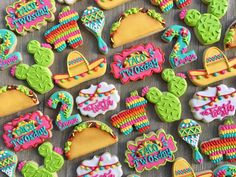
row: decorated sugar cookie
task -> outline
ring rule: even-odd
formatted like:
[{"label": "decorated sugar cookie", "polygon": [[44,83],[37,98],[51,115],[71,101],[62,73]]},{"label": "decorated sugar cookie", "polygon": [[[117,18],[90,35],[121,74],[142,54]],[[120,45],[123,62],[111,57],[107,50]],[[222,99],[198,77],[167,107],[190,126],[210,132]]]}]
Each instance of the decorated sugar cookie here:
[{"label": "decorated sugar cookie", "polygon": [[128,49],[124,49],[121,53],[115,54],[113,58],[114,60],[111,64],[111,72],[116,79],[120,79],[123,84],[128,83],[128,82],[143,79],[148,76],[150,76],[155,73],[160,73],[162,70],[162,64],[163,64],[165,60],[163,51],[159,48],[154,46],[152,43],[149,43],[145,45],[140,45],[134,46]]},{"label": "decorated sugar cookie", "polygon": [[69,5],[73,5],[77,0],[56,0],[60,3],[65,3]]},{"label": "decorated sugar cookie", "polygon": [[236,132],[236,126],[232,120],[226,120],[224,124],[219,126],[218,131],[219,136],[218,138],[214,138],[208,141],[202,142],[200,146],[201,150],[202,153],[210,157],[208,158],[214,163],[218,163],[224,160],[224,159],[229,162],[235,162],[236,160],[236,136],[235,138]]},{"label": "decorated sugar cookie", "polygon": [[236,48],[236,21],[234,21],[229,27],[226,32],[225,34],[224,41],[224,49],[227,50],[234,48]]},{"label": "decorated sugar cookie", "polygon": [[108,10],[123,4],[128,2],[133,0],[111,0],[113,1],[109,0],[94,0],[97,4],[97,5],[103,9]]},{"label": "decorated sugar cookie", "polygon": [[132,93],[131,91],[130,97],[126,98],[126,110],[124,110],[117,114],[112,116],[111,118],[111,122],[114,127],[119,128],[121,132],[125,135],[126,135],[130,134],[133,130],[133,127],[141,133],[143,133],[149,129],[150,129],[150,124],[148,118],[146,114],[146,110],[145,109],[147,105],[147,100],[146,100],[142,97],[139,96],[137,91],[133,91]]},{"label": "decorated sugar cookie", "polygon": [[5,174],[9,177],[15,177],[15,173],[18,161],[17,155],[13,152],[9,150],[1,150],[0,153],[0,172],[1,172]]},{"label": "decorated sugar cookie", "polygon": [[15,48],[17,44],[17,38],[15,34],[9,30],[4,29],[0,29],[0,70],[3,70],[8,68],[21,62],[22,60],[22,56],[20,52],[14,52]]},{"label": "decorated sugar cookie", "polygon": [[79,93],[79,95],[76,99],[77,107],[80,111],[82,115],[91,117],[95,117],[100,114],[104,115],[107,111],[114,110],[115,110],[120,100],[120,96],[117,90],[114,85],[110,84],[107,84],[106,82],[102,82],[97,85],[91,85],[90,88],[81,90]]},{"label": "decorated sugar cookie", "polygon": [[88,122],[83,122],[75,127],[70,137],[66,143],[65,144],[65,154],[68,160],[72,160],[79,157],[83,156],[109,146],[118,142],[118,138],[114,133],[112,129],[107,125],[106,124],[99,121],[86,121]]},{"label": "decorated sugar cookie", "polygon": [[76,86],[84,82],[100,77],[104,75],[107,67],[106,58],[103,57],[96,60],[91,63],[88,63],[87,59],[79,52],[77,51],[73,51],[68,55],[67,60],[67,66],[68,74],[57,74],[53,76],[53,78],[56,84],[63,88],[68,89]]},{"label": "decorated sugar cookie", "polygon": [[177,38],[177,42],[176,42],[170,55],[169,58],[170,65],[174,68],[179,67],[194,61],[197,60],[197,56],[194,50],[188,51],[188,49],[187,48],[190,43],[191,39],[191,35],[190,31],[186,28],[182,26],[178,25],[172,25],[163,33],[162,38],[163,40],[167,42],[171,42],[174,38]]},{"label": "decorated sugar cookie", "polygon": [[145,96],[148,101],[154,104],[155,104],[155,110],[160,119],[165,122],[173,122],[179,120],[181,117],[182,107],[179,98],[181,96],[186,92],[187,88],[187,83],[185,79],[179,76],[176,76],[173,70],[166,68],[162,73],[162,79],[166,81],[168,85],[168,91],[166,92],[161,92],[158,88],[154,87],[148,88],[150,87],[144,87],[142,91],[142,96]]},{"label": "decorated sugar cookie", "polygon": [[196,92],[193,97],[189,102],[195,119],[200,120],[202,120],[207,123],[218,119],[221,120],[229,116],[233,116],[235,115],[236,103],[236,98],[235,100],[236,94],[236,89],[222,84],[215,87],[208,87],[206,90],[202,91]]},{"label": "decorated sugar cookie", "polygon": [[54,48],[57,52],[61,52],[66,49],[67,46],[69,46],[73,49],[77,48],[83,44],[83,40],[78,24],[79,15],[78,14],[75,10],[71,10],[69,6],[63,8],[62,12],[59,13],[59,24],[56,25],[51,28],[44,33],[44,37],[47,42],[54,46]]},{"label": "decorated sugar cookie", "polygon": [[52,122],[52,121],[47,115],[43,115],[43,113],[39,111],[23,115],[5,124],[4,124],[3,128],[4,132],[3,137],[4,142],[7,147],[10,148],[14,149],[15,152],[26,150],[28,149],[37,147],[37,145],[42,144],[45,140],[50,138],[52,137],[52,133],[51,131],[53,127]]},{"label": "decorated sugar cookie", "polygon": [[54,54],[50,47],[46,44],[40,44],[37,40],[33,40],[28,43],[27,48],[27,49],[29,53],[34,55],[34,59],[35,63],[34,65],[30,66],[26,64],[20,64],[12,68],[11,72],[12,76],[13,76],[20,80],[26,80],[30,87],[41,94],[47,93],[48,92],[53,89],[54,85],[52,79],[52,74],[49,68],[53,63],[54,61]]},{"label": "decorated sugar cookie", "polygon": [[165,22],[161,15],[154,10],[141,8],[132,8],[128,10],[127,10],[122,14],[117,22],[113,23],[112,28],[111,26],[110,35],[113,49],[114,48],[115,48],[126,44],[151,35],[155,33],[157,33],[165,29]]},{"label": "decorated sugar cookie", "polygon": [[119,161],[118,157],[107,152],[99,156],[94,156],[93,159],[83,161],[81,165],[77,168],[77,177],[97,176],[102,176],[107,177],[111,176],[112,177],[122,177],[123,173],[121,164]]},{"label": "decorated sugar cookie", "polygon": [[143,136],[139,137],[136,138],[135,141],[128,141],[127,144],[127,149],[125,153],[125,158],[126,156],[125,162],[127,162],[130,168],[134,168],[139,174],[145,170],[150,170],[154,168],[158,169],[160,166],[164,166],[167,162],[173,162],[175,159],[174,153],[178,150],[177,149],[176,143],[174,139],[171,135],[165,133],[164,129],[160,129],[155,133],[156,132],[151,132],[147,134],[143,134]]},{"label": "decorated sugar cookie", "polygon": [[195,173],[191,166],[184,158],[180,157],[176,159],[173,165],[172,172],[172,177],[214,177],[213,172],[209,170],[210,171],[206,171]]},{"label": "decorated sugar cookie", "polygon": [[188,73],[190,79],[193,83],[194,84],[198,86],[205,86],[215,82],[223,80],[231,77],[236,76],[236,58],[234,58],[230,60],[226,57],[222,51],[216,47],[211,47],[207,49],[206,49],[203,56],[204,69],[194,70],[189,70]]},{"label": "decorated sugar cookie", "polygon": [[[173,7],[174,6],[173,4],[173,0],[151,0],[151,3],[156,6],[158,6],[161,10],[162,12],[166,12],[170,11]],[[175,0],[175,2],[178,8],[182,9],[183,8],[189,5],[190,3],[191,5],[192,0]]]},{"label": "decorated sugar cookie", "polygon": [[105,16],[103,11],[95,7],[89,6],[91,7],[87,7],[87,8],[83,13],[83,14],[81,18],[82,24],[92,33],[93,33],[96,38],[97,38],[99,51],[103,54],[107,54],[108,52],[108,47],[106,43],[102,38],[102,33],[105,23]]},{"label": "decorated sugar cookie", "polygon": [[201,1],[208,5],[208,8],[207,13],[202,14],[197,10],[196,9],[184,10],[180,13],[180,18],[188,25],[194,28],[194,31],[197,38],[201,44],[206,45],[214,44],[220,40],[222,28],[222,25],[219,19],[220,19],[226,14],[228,7],[228,0],[221,0],[223,1],[215,0],[203,0]]},{"label": "decorated sugar cookie", "polygon": [[54,148],[53,150],[53,146],[51,143],[47,142],[46,142],[39,146],[38,151],[40,155],[44,158],[44,162],[42,166],[40,166],[34,161],[24,161],[20,163],[19,162],[18,168],[21,173],[23,176],[24,177],[58,177],[57,172],[63,167],[64,163],[64,159],[62,155],[63,151],[59,148]]},{"label": "decorated sugar cookie", "polygon": [[1,87],[0,88],[0,103],[5,103],[0,105],[0,117],[7,116],[12,114],[17,113],[23,110],[30,108],[39,104],[39,101],[37,96],[33,91],[26,87],[22,85],[9,85]]},{"label": "decorated sugar cookie", "polygon": [[59,92],[55,92],[48,100],[48,106],[53,109],[56,109],[61,102],[61,105],[59,113],[56,118],[56,124],[61,131],[72,126],[79,124],[82,120],[79,114],[71,115],[73,111],[74,104],[74,100],[72,95],[68,92],[64,91],[57,91]]},{"label": "decorated sugar cookie", "polygon": [[193,158],[195,162],[199,163],[203,163],[203,158],[199,150],[198,146],[200,135],[202,132],[201,126],[196,121],[189,119],[185,119],[183,120],[182,120],[178,127],[178,133],[181,138],[192,147],[193,151]]},{"label": "decorated sugar cookie", "polygon": [[214,177],[235,177],[236,175],[236,166],[234,165],[229,164],[225,164],[223,165],[222,165],[218,167],[213,171],[214,175]]},{"label": "decorated sugar cookie", "polygon": [[29,32],[32,32],[39,29],[43,26],[47,26],[47,22],[51,22],[55,20],[54,14],[56,11],[55,1],[53,0],[16,0],[13,4],[9,5],[6,9],[7,16],[5,17],[7,24],[7,25],[12,31],[16,31],[18,34],[25,35]]}]

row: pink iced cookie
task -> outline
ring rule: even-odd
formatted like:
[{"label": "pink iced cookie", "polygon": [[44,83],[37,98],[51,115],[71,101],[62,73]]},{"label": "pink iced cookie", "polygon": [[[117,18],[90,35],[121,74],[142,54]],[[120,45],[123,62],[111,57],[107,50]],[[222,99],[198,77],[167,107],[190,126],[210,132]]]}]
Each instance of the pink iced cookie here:
[{"label": "pink iced cookie", "polygon": [[11,5],[9,5],[6,9],[7,16],[5,17],[7,24],[7,25],[12,31],[16,31],[18,34],[25,35],[28,33],[26,32],[31,32],[44,26],[49,22],[54,21],[55,17],[54,18],[54,14],[56,11],[55,0],[30,0],[32,1],[24,0],[17,0],[16,2]]},{"label": "pink iced cookie", "polygon": [[46,115],[44,115],[39,111],[35,111],[37,112],[30,113],[19,117],[4,125],[3,129],[4,129],[3,139],[6,146],[13,149],[17,152],[20,151],[25,150],[36,147],[47,139],[51,138],[52,134],[51,130],[52,130],[53,127],[51,119]]},{"label": "pink iced cookie", "polygon": [[160,48],[156,47],[151,43],[149,43],[145,45],[138,45],[128,49],[123,50],[122,53],[114,55],[114,62],[112,62],[111,67],[111,72],[116,79],[120,79],[123,84],[128,83],[128,82],[143,79],[148,76],[150,76],[154,73],[160,73],[162,70],[162,64],[163,64],[165,60],[164,58],[164,54]]},{"label": "pink iced cookie", "polygon": [[168,162],[173,162],[175,159],[174,153],[178,150],[177,149],[176,143],[174,139],[171,135],[165,133],[164,129],[160,129],[155,133],[156,132],[151,132],[135,139],[135,141],[129,141],[127,144],[127,149],[125,153],[126,158],[126,162],[127,162],[130,168],[135,168],[136,172],[140,173],[144,171],[145,170],[150,170],[154,168],[158,169],[159,167],[165,165],[167,161]]}]

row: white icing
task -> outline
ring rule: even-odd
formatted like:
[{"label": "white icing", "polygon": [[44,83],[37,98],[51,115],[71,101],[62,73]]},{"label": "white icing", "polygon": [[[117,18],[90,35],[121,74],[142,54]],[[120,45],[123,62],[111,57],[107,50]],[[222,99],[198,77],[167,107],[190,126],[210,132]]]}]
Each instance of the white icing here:
[{"label": "white icing", "polygon": [[[100,114],[104,114],[108,111],[113,110],[115,110],[117,106],[117,102],[118,104],[120,100],[120,97],[114,85],[110,84],[109,85],[105,82],[101,82],[100,84],[96,85],[91,85],[90,88],[81,90],[82,91],[79,92],[84,94],[80,96],[80,94],[76,99],[77,107],[80,111],[82,115],[91,117],[95,117]],[[96,89],[97,91],[97,96],[94,97],[93,100],[88,100],[88,97],[85,96],[85,94],[89,94],[92,95],[96,93]],[[110,91],[113,90],[113,93],[109,93],[107,96],[103,94],[100,98],[99,93],[105,93]],[[86,101],[86,99],[88,104],[83,103]],[[100,85],[100,88],[98,88],[98,85]]]},{"label": "white icing", "polygon": [[[90,168],[82,168],[82,166],[97,167],[97,166],[99,167],[118,163],[120,164],[107,169],[105,168],[102,169],[102,170],[99,168],[98,169],[93,171],[93,175],[88,175],[91,177],[104,177],[108,174],[112,174],[113,176],[114,177],[121,177],[123,174],[122,167],[117,156],[111,154],[107,152],[100,156],[94,156],[93,159],[83,161],[81,165],[77,168],[77,176],[82,176],[92,171],[92,169]],[[103,158],[102,159],[102,160],[99,159]]]},{"label": "white icing", "polygon": [[70,5],[74,4],[77,0],[56,0],[60,3],[65,3],[69,5]]},{"label": "white icing", "polygon": [[[193,99],[191,99],[189,103],[192,109],[193,114],[195,119],[199,120],[203,120],[203,121],[208,123],[212,121],[217,119],[221,120],[228,116],[233,116],[235,113],[236,102],[236,98],[235,96],[233,97],[229,95],[228,99],[223,97],[222,98],[221,100],[217,99],[217,101],[212,103],[212,106],[206,104],[213,102],[210,99],[199,99],[199,95],[205,97],[213,98],[218,96],[225,95],[231,94],[235,92],[236,90],[225,85],[222,84],[216,87],[208,87],[206,90],[197,92],[194,94]],[[227,105],[228,106],[224,106],[224,108],[228,108],[229,104],[231,108],[232,109],[224,109],[223,110],[223,105]],[[220,89],[217,96],[217,87],[220,88]],[[197,110],[193,108],[199,107],[199,109]],[[205,105],[206,105],[204,109],[201,107]]]}]

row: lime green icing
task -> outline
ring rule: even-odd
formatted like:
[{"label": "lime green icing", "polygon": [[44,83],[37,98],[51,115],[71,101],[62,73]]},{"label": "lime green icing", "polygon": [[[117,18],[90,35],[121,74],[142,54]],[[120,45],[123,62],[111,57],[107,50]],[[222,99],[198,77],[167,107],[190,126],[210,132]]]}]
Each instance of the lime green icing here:
[{"label": "lime green icing", "polygon": [[21,170],[22,175],[25,177],[33,177],[31,176],[38,177],[48,177],[57,176],[56,172],[57,172],[62,168],[64,164],[64,160],[63,156],[53,151],[53,147],[51,143],[47,142],[39,146],[38,150],[40,155],[43,157],[44,157],[44,165],[39,167],[39,166],[36,162],[32,161],[26,162]]},{"label": "lime green icing", "polygon": [[162,14],[158,13],[154,10],[153,9],[149,9],[147,13],[148,15],[162,23],[164,23],[164,18],[160,15]]},{"label": "lime green icing", "polygon": [[181,114],[182,108],[179,98],[181,96],[186,92],[187,88],[187,83],[185,79],[181,77],[175,75],[174,71],[171,69],[165,69],[162,73],[162,79],[166,81],[168,85],[168,92],[161,92],[158,88],[154,87],[147,89],[146,97],[148,101],[155,104],[155,111],[162,121],[167,122],[173,122],[178,120],[181,118]]},{"label": "lime green icing", "polygon": [[198,22],[201,17],[201,13],[197,10],[193,9],[189,9],[191,10],[188,10],[186,15],[184,19],[184,22],[188,25],[192,27],[195,27],[196,26]]},{"label": "lime green icing", "polygon": [[125,15],[123,16],[128,16],[134,14],[138,14],[136,13],[140,12],[140,8],[133,8],[126,10],[123,14]]},{"label": "lime green icing", "polygon": [[17,90],[23,93],[28,96],[30,96],[30,92],[33,92],[28,88],[23,85],[13,86],[8,85],[10,86],[4,86],[0,88],[0,93],[4,93],[8,91],[10,87],[12,89],[13,87],[16,91]]},{"label": "lime green icing", "polygon": [[208,13],[212,14],[218,18],[220,19],[226,14],[228,7],[228,0],[202,0],[202,2],[208,5]]},{"label": "lime green icing", "polygon": [[[91,124],[98,126],[97,128],[98,128],[110,134],[111,136],[115,137],[115,135],[113,131],[109,126],[102,122],[98,121],[86,121],[88,122],[84,122],[80,124],[75,127],[72,133],[72,135],[70,139],[73,138],[73,137],[76,133],[81,132],[85,129],[89,128]],[[68,153],[70,150],[70,146],[71,148],[72,143],[69,139],[65,144],[64,151],[65,149],[65,153]]]},{"label": "lime green icing", "polygon": [[113,23],[111,28],[110,33],[112,33],[116,31],[119,27],[121,23],[120,22],[120,21]]},{"label": "lime green icing", "polygon": [[226,34],[224,40],[224,44],[228,44],[232,42],[235,34],[235,30],[234,29],[230,29]]}]

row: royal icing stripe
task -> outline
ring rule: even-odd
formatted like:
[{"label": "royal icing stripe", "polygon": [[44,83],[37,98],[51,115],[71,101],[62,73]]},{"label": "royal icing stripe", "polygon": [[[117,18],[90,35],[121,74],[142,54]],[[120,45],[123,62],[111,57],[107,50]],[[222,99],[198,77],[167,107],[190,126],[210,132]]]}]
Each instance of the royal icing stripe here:
[{"label": "royal icing stripe", "polygon": [[115,110],[120,100],[120,97],[117,90],[114,85],[110,84],[105,83],[107,82],[102,82],[97,85],[91,85],[90,88],[81,90],[79,93],[79,95],[76,99],[77,107],[83,115],[91,117],[95,117],[100,114],[104,114],[108,111],[113,110]]},{"label": "royal icing stripe", "polygon": [[77,12],[73,10],[70,9],[70,7],[64,7],[62,11],[62,12],[59,13],[59,24],[58,24],[54,26],[50,29],[45,32],[44,37],[47,42],[53,45],[57,52],[62,52],[65,48],[66,50],[67,45],[74,49],[83,44],[83,39],[77,22],[79,18],[79,16]]},{"label": "royal icing stripe", "polygon": [[6,11],[7,15],[5,18],[7,23],[7,26],[12,30],[22,35],[26,35],[28,33],[26,32],[31,32],[35,30],[36,29],[40,29],[41,26],[45,26],[48,22],[54,21],[55,17],[54,18],[54,14],[56,11],[55,0],[35,0],[31,1],[21,0],[17,0],[17,1],[7,7]]},{"label": "royal icing stripe", "polygon": [[145,132],[146,131],[150,128],[150,124],[147,116],[146,113],[145,107],[147,106],[147,101],[143,98],[139,96],[137,91],[132,91],[130,97],[126,98],[126,104],[127,110],[122,111],[119,113],[111,117],[111,121],[113,126],[120,129],[120,130],[124,135],[128,135],[129,134],[133,131],[133,127],[141,133]]},{"label": "royal icing stripe", "polygon": [[203,120],[203,121],[208,123],[217,119],[222,120],[227,117],[230,116],[235,116],[236,102],[235,96],[236,98],[236,92],[235,88],[229,87],[225,85],[222,84],[215,87],[208,87],[206,90],[197,92],[194,94],[193,99],[191,99],[189,103],[190,103],[191,109],[195,118],[198,120]]}]

